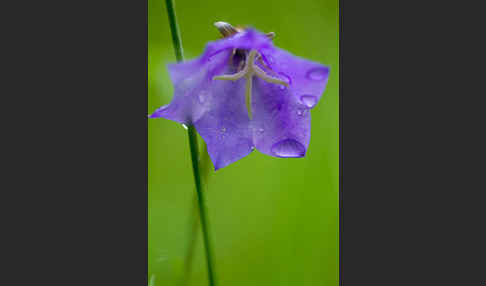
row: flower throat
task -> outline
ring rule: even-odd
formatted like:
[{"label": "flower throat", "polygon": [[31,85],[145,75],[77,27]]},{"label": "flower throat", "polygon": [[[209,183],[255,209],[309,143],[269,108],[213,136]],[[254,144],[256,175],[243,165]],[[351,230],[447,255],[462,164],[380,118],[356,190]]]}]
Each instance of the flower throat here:
[{"label": "flower throat", "polygon": [[[270,68],[264,63],[260,54],[255,50],[250,50],[250,51],[239,49],[233,49],[229,63],[237,66],[237,71],[235,74],[227,75],[221,75],[213,77],[213,80],[228,80],[235,81],[245,77],[245,100],[249,118],[252,119],[252,112],[251,108],[252,98],[252,88],[253,76],[257,76],[267,82],[282,85],[288,87],[288,83],[280,79],[271,76],[263,69],[257,65],[257,62],[264,68],[270,72],[272,72]],[[229,37],[244,30],[241,28],[235,28],[229,24],[224,22],[216,22],[215,25],[224,37]],[[271,39],[276,35],[273,32],[272,33],[268,33],[265,35]]]}]

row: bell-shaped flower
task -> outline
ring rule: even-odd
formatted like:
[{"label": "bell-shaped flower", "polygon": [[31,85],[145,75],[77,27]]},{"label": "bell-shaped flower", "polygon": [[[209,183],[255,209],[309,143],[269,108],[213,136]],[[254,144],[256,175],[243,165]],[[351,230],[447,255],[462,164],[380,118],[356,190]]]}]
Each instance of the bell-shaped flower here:
[{"label": "bell-shaped flower", "polygon": [[311,123],[310,111],[318,102],[328,81],[329,67],[295,56],[286,51],[274,46],[272,42],[273,33],[264,34],[250,28],[238,31],[228,24],[219,22],[215,24],[226,37],[220,40],[208,43],[203,54],[198,59],[167,65],[174,88],[174,96],[171,103],[156,110],[150,117],[154,118],[161,117],[187,125],[192,124],[206,143],[208,152],[216,170],[226,166],[246,156],[256,148],[261,152],[271,156],[288,158],[305,156],[310,141]]}]

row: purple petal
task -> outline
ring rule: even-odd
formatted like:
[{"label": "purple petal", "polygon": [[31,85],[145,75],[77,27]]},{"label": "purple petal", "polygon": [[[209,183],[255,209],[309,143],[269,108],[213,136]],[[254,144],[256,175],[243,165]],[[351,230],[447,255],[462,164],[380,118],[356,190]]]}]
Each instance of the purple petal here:
[{"label": "purple petal", "polygon": [[234,68],[229,66],[228,61],[232,51],[224,51],[213,56],[202,65],[192,61],[186,64],[169,65],[169,71],[175,86],[175,96],[170,104],[157,110],[151,117],[162,117],[186,124],[193,124],[207,145],[208,152],[216,170],[236,161],[249,154],[253,148],[249,126],[249,120],[245,104],[245,79],[241,79],[235,82],[231,81],[213,80],[213,76],[223,74],[230,74],[235,72]]},{"label": "purple petal", "polygon": [[290,85],[287,87],[266,82],[259,78],[254,79],[252,98],[253,119],[252,126],[254,143],[257,149],[263,153],[278,157],[304,157],[310,141],[311,121],[310,111],[318,102],[327,84],[329,73],[329,68],[320,64],[294,56],[286,51],[276,48],[271,48],[262,52],[265,61],[271,69],[269,73],[286,81]]},{"label": "purple petal", "polygon": [[266,62],[275,74],[282,79],[284,79],[290,84],[288,89],[291,95],[297,99],[300,103],[309,108],[312,108],[316,105],[324,91],[329,77],[329,67],[295,56],[284,50],[277,48],[263,50],[263,54]]},{"label": "purple petal", "polygon": [[240,79],[235,82],[215,80],[211,86],[211,92],[213,95],[209,111],[206,113],[194,124],[197,130],[207,145],[208,152],[216,170],[224,167],[248,155],[253,149],[252,136],[249,127],[249,120],[245,103],[245,79]]},{"label": "purple petal", "polygon": [[239,33],[227,38],[220,40],[208,43],[205,50],[203,57],[210,57],[217,53],[221,52],[220,51],[229,49],[231,50],[235,48],[240,49],[249,50],[253,49],[259,51],[270,50],[274,48],[272,41],[268,37],[261,33],[251,28],[249,28],[244,31],[246,32]]},{"label": "purple petal", "polygon": [[227,65],[231,51],[224,51],[209,58],[201,57],[197,59],[177,64],[168,64],[169,73],[174,86],[174,96],[171,103],[156,110],[150,117],[155,118],[160,117],[175,121],[184,124],[191,124],[196,121],[208,111],[210,107],[208,103],[213,96],[210,91],[213,82],[212,77],[223,72]]},{"label": "purple petal", "polygon": [[255,78],[253,86],[252,101],[253,118],[251,125],[255,147],[261,152],[268,155],[287,158],[296,157],[304,157],[310,140],[310,121],[311,117],[309,108],[302,104],[292,95],[288,89],[281,89],[279,85],[266,82],[259,78]]}]

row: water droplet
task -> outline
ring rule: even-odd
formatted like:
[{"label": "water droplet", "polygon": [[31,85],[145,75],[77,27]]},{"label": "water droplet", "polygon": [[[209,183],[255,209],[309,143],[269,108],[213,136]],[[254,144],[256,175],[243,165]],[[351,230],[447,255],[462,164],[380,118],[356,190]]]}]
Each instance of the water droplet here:
[{"label": "water droplet", "polygon": [[200,104],[201,102],[201,104],[205,102],[207,94],[207,93],[203,91],[198,94],[198,100]]},{"label": "water droplet", "polygon": [[266,57],[266,58],[270,64],[276,63],[275,62],[275,60],[273,56],[269,54],[264,56]]},{"label": "water droplet", "polygon": [[302,157],[305,155],[305,148],[302,144],[295,140],[291,139],[286,139],[276,143],[272,146],[271,150],[276,156],[281,157],[289,158]]},{"label": "water droplet", "polygon": [[301,108],[297,109],[297,114],[300,116],[305,116],[307,114],[308,110],[306,109],[299,109]]},{"label": "water droplet", "polygon": [[184,124],[182,124],[182,127],[187,130],[188,130],[188,126]]},{"label": "water droplet", "polygon": [[278,87],[282,90],[285,90],[286,88],[286,86],[282,85],[281,85]]},{"label": "water droplet", "polygon": [[310,108],[314,107],[317,102],[317,97],[312,95],[302,95],[300,98],[301,102],[306,106],[309,108]]},{"label": "water droplet", "polygon": [[258,131],[258,132],[263,133],[264,131],[264,129],[263,128],[259,128]]},{"label": "water droplet", "polygon": [[226,128],[224,126],[222,129],[221,127],[221,132],[224,133],[226,132]]},{"label": "water droplet", "polygon": [[328,68],[320,67],[316,67],[318,68],[314,68],[308,71],[306,75],[307,77],[308,78],[312,80],[321,80],[325,79],[328,75],[329,74],[329,70]]}]

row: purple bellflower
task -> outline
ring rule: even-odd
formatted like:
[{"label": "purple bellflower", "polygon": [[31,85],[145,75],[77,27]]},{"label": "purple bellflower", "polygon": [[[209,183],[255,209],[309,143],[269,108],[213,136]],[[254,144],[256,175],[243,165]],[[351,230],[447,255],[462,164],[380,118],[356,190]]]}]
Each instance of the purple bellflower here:
[{"label": "purple bellflower", "polygon": [[174,96],[170,104],[160,107],[149,117],[154,118],[162,117],[186,125],[193,124],[207,145],[207,149],[216,171],[248,155],[255,148],[267,155],[286,158],[304,157],[310,141],[310,111],[319,100],[327,84],[329,73],[328,67],[293,55],[273,45],[272,40],[274,33],[263,34],[251,28],[244,30],[235,28],[225,22],[218,22],[214,24],[226,38],[208,43],[203,54],[199,58],[181,63],[168,65],[171,80],[174,85]]}]

